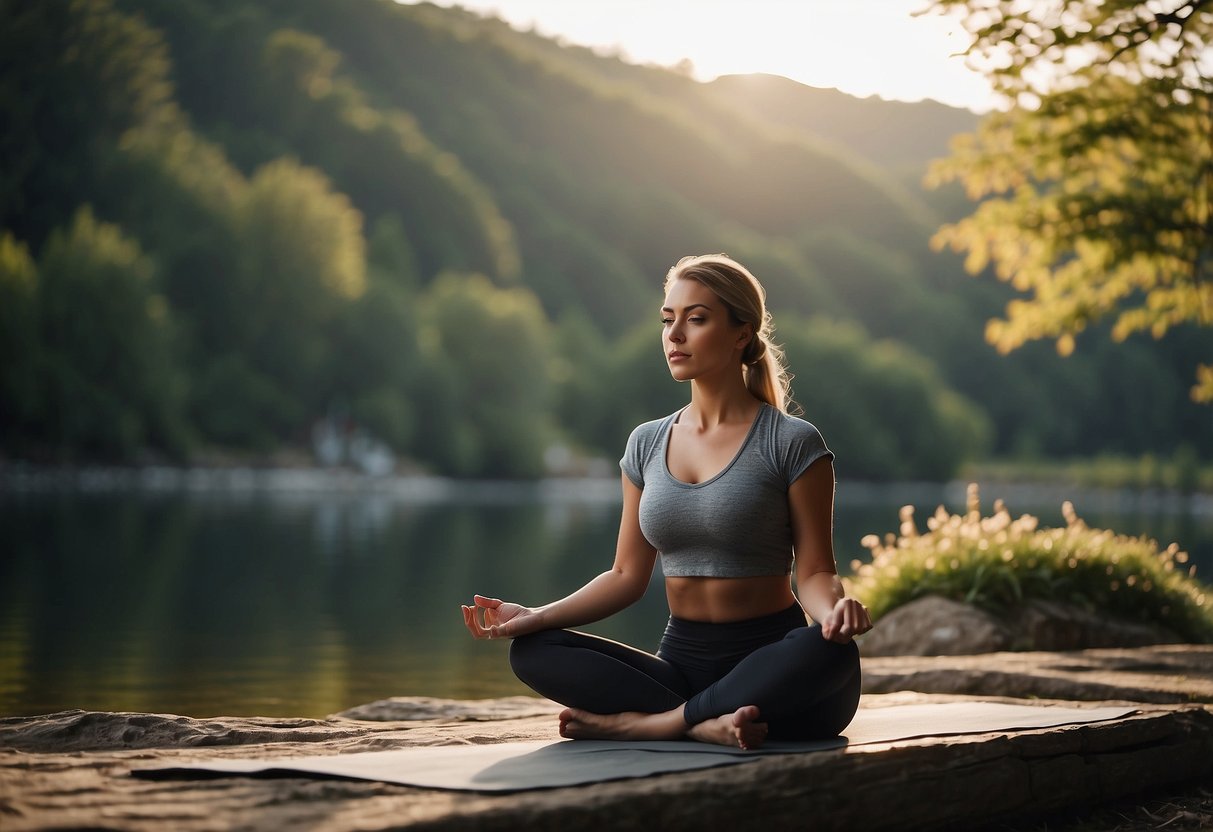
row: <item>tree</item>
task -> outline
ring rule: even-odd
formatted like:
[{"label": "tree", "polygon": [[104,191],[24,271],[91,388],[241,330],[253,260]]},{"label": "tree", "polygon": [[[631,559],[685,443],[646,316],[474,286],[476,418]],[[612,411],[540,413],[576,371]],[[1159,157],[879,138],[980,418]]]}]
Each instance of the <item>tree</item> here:
[{"label": "tree", "polygon": [[185,383],[176,366],[172,312],[154,288],[154,262],[118,226],[97,221],[88,206],[80,208],[68,230],[56,230],[49,236],[38,263],[36,302],[42,365],[38,400],[44,407],[37,430],[39,438],[58,449],[60,455],[68,458],[79,454],[128,459],[140,448],[155,447],[179,454],[190,441],[181,412]]},{"label": "tree", "polygon": [[419,302],[421,368],[417,392],[419,456],[443,470],[462,476],[497,477],[532,477],[542,473],[542,455],[549,438],[552,391],[549,366],[550,325],[534,293],[524,288],[497,289],[484,275],[449,272],[437,276]]},{"label": "tree", "polygon": [[[972,215],[938,230],[933,244],[968,251],[966,266],[976,274],[992,264],[996,275],[1028,296],[1009,302],[1004,319],[990,321],[985,335],[1005,353],[1032,339],[1053,338],[1061,355],[1072,352],[1078,332],[1107,319],[1116,341],[1144,331],[1159,339],[1180,325],[1213,326],[1213,84],[1208,46],[1213,29],[1213,0],[1061,0],[1027,3],[1016,0],[932,0],[930,11],[957,14],[974,40],[966,53],[971,65],[985,72],[1009,107],[984,118],[976,133],[958,138],[951,157],[932,167],[930,184],[960,180],[972,199],[985,199]],[[1201,364],[1191,396],[1198,401],[1213,402],[1213,365]]]},{"label": "tree", "polygon": [[979,457],[988,445],[990,430],[988,416],[970,401],[948,387],[932,363],[903,343],[889,339],[875,340],[858,325],[819,318],[799,319],[784,316],[776,335],[782,338],[791,372],[794,398],[806,418],[821,427],[832,450],[837,453],[839,477],[872,480],[909,479],[945,480],[953,476],[964,461]]},{"label": "tree", "polygon": [[109,148],[130,128],[171,123],[180,116],[173,103],[169,53],[160,35],[137,16],[121,13],[110,0],[8,0],[0,5],[0,138],[0,224],[37,249],[53,229],[69,221],[78,204],[96,199],[98,171]]},{"label": "tree", "polygon": [[38,332],[37,309],[38,276],[36,267],[27,247],[6,231],[0,234],[0,447],[19,448],[24,438],[35,429],[42,412],[43,391],[39,381],[42,356]]},{"label": "tree", "polygon": [[264,165],[252,177],[238,209],[238,243],[240,250],[240,273],[229,288],[241,312],[229,324],[232,343],[255,370],[276,380],[313,417],[323,405],[326,392],[321,383],[331,367],[332,357],[326,337],[330,326],[339,319],[345,305],[361,296],[365,288],[365,243],[362,233],[362,217],[345,195],[331,189],[329,181],[319,170],[302,166],[287,158]]}]

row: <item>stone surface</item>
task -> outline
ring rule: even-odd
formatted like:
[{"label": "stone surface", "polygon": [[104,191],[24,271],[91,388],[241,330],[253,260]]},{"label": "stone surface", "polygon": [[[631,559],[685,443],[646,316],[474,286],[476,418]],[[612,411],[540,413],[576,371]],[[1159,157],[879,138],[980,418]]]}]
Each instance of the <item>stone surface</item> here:
[{"label": "stone surface", "polygon": [[1029,600],[1020,607],[998,616],[973,606],[938,596],[926,596],[896,608],[881,617],[878,627],[857,640],[864,656],[932,656],[977,654],[1014,650],[1059,651],[1109,647],[1136,647],[1180,642],[1174,634],[1163,628],[1107,616],[1072,605],[1042,600]]},{"label": "stone surface", "polygon": [[475,721],[480,722],[534,716],[545,716],[556,712],[556,707],[549,701],[530,696],[515,696],[492,699],[470,700],[456,700],[426,697],[394,697],[358,706],[336,713],[334,717],[354,720],[377,721],[403,721],[440,719],[450,721]]},{"label": "stone surface", "polygon": [[1026,603],[1010,617],[1009,626],[1013,635],[1012,650],[1057,651],[1112,647],[1136,647],[1181,642],[1175,634],[1161,627],[1129,621],[1096,613],[1076,606],[1041,600],[1033,600]]},{"label": "stone surface", "polygon": [[970,605],[937,596],[927,596],[896,608],[880,618],[879,625],[858,640],[862,656],[917,656],[958,655],[995,652],[1010,649],[1013,641],[1010,628],[991,614]]},{"label": "stone surface", "polygon": [[864,693],[885,693],[893,691],[1096,701],[1113,700],[1160,703],[1200,702],[1213,704],[1213,645],[1161,645],[1153,647],[1126,649],[1100,649],[1064,652],[1011,652],[949,657],[865,657],[863,666]]},{"label": "stone surface", "polygon": [[[129,776],[131,768],[218,758],[294,756],[430,745],[469,744],[556,738],[554,703],[513,699],[443,704],[441,700],[388,699],[364,711],[380,721],[231,718],[195,719],[170,715],[73,713],[0,720],[0,827],[9,832],[71,828],[150,830],[287,829],[495,829],[740,828],[803,829],[808,816],[815,830],[968,828],[997,819],[1139,794],[1142,790],[1213,778],[1213,711],[1201,705],[1142,705],[1138,714],[1117,722],[1020,732],[916,740],[799,755],[762,758],[747,765],[511,795],[487,795],[433,791],[379,783],[294,777],[150,781]],[[968,677],[983,699],[1004,699],[1009,677],[1066,680],[1075,690],[1089,677],[1088,700],[1114,686],[1126,698],[1164,693],[1174,699],[1213,701],[1213,648],[1175,647],[1152,649],[865,660],[865,678],[893,686],[950,674]],[[865,695],[863,707],[958,698],[905,691]]]}]

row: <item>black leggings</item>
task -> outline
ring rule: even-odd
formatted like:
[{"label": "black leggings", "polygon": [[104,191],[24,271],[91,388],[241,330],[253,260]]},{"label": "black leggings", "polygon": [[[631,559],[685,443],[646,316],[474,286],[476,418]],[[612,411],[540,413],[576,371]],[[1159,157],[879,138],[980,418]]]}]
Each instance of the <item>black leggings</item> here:
[{"label": "black leggings", "polygon": [[670,618],[656,656],[611,640],[579,632],[562,630],[543,631],[514,639],[510,652],[511,666],[520,680],[542,695],[567,706],[604,714],[631,711],[660,713],[685,704],[684,717],[688,727],[748,705],[756,705],[772,739],[811,739],[837,736],[854,717],[860,694],[859,652],[854,642],[840,644],[823,639],[819,626],[806,627],[804,613],[797,604],[782,612],[752,620],[717,624]]}]

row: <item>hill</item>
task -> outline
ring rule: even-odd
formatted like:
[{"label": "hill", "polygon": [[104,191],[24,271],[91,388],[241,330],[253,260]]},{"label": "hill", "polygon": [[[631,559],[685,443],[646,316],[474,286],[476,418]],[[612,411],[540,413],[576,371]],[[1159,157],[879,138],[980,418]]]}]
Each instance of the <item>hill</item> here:
[{"label": "hill", "polygon": [[[7,349],[29,358],[6,367],[0,385],[6,453],[20,457],[115,458],[307,443],[319,419],[366,428],[400,453],[449,474],[529,475],[542,470],[542,450],[557,441],[611,458],[633,424],[675,406],[686,392],[670,384],[656,347],[655,308],[664,271],[682,254],[725,250],[749,265],[766,283],[808,417],[823,423],[855,476],[947,476],[963,459],[986,453],[1172,452],[1183,441],[1211,452],[1181,372],[1194,343],[1100,345],[1062,363],[1045,348],[999,357],[982,339],[983,324],[1011,295],[1002,284],[967,277],[952,254],[932,252],[926,242],[940,222],[966,209],[955,192],[925,193],[919,184],[927,163],[976,117],[939,104],[860,100],[771,76],[727,77],[705,85],[670,70],[629,64],[462,10],[375,0],[266,0],[253,4],[212,0],[54,0],[5,7],[1,42],[24,59],[0,69],[6,155],[15,160],[0,192]],[[93,274],[108,274],[126,301],[85,333],[80,324],[88,298],[109,297]],[[65,420],[48,414],[91,410],[109,415]]]}]

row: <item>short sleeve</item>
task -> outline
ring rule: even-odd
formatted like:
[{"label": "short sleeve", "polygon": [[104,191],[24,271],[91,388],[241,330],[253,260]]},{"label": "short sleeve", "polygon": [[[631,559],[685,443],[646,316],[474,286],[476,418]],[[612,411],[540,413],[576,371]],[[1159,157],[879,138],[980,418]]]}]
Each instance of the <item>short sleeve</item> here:
[{"label": "short sleeve", "polygon": [[781,472],[789,486],[799,478],[815,462],[823,458],[833,458],[834,454],[827,446],[819,430],[811,423],[795,417],[787,417],[779,436],[778,445]]},{"label": "short sleeve", "polygon": [[646,454],[642,446],[646,444],[644,440],[648,424],[639,426],[632,431],[626,443],[624,454],[620,461],[620,468],[630,481],[639,488],[643,489],[644,485],[643,471]]}]

